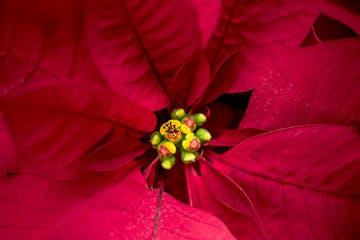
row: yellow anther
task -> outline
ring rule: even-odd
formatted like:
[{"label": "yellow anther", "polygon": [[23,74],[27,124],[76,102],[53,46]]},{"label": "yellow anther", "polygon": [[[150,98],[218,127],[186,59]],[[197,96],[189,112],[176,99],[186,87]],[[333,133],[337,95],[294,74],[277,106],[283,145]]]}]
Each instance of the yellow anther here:
[{"label": "yellow anther", "polygon": [[182,137],[182,134],[180,129],[182,124],[181,123],[181,122],[177,120],[172,119],[164,123],[160,128],[160,134],[162,135],[169,141],[176,143],[180,141]]},{"label": "yellow anther", "polygon": [[175,154],[176,152],[176,146],[171,142],[168,142],[164,143],[164,147],[165,145],[169,150],[171,154]]},{"label": "yellow anther", "polygon": [[181,125],[182,125],[180,121],[172,119],[170,120],[169,120],[163,124],[162,125],[160,128],[160,133],[161,135],[165,135],[168,132],[170,132],[177,129],[180,129]]},{"label": "yellow anther", "polygon": [[180,128],[181,132],[185,134],[190,134],[191,133],[191,129],[187,126],[183,124],[182,124]]},{"label": "yellow anther", "polygon": [[188,149],[190,145],[190,141],[186,140],[183,140],[182,142],[182,146],[184,149]]},{"label": "yellow anther", "polygon": [[190,141],[195,137],[194,133],[190,133],[186,135],[185,138],[186,140]]},{"label": "yellow anther", "polygon": [[182,141],[182,145],[183,149],[190,151],[194,151],[198,150],[201,146],[201,144],[200,140],[196,137],[194,133],[191,133],[186,135],[184,140]]}]

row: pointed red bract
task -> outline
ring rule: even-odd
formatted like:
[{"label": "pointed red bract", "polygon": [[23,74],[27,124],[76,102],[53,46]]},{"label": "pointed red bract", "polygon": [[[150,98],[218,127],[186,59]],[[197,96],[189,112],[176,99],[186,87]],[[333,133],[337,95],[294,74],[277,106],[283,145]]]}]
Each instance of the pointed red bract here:
[{"label": "pointed red bract", "polygon": [[188,190],[190,194],[191,198],[189,197],[193,206],[200,209],[208,212],[216,216],[223,221],[232,233],[237,239],[264,239],[263,234],[259,230],[252,218],[252,217],[232,210],[225,205],[216,198],[208,189],[207,184],[201,176],[198,176],[192,166],[188,166],[186,173],[187,177]]},{"label": "pointed red bract", "polygon": [[213,216],[209,214],[185,205],[175,200],[162,190],[158,189],[149,189],[145,187],[145,183],[139,172],[133,172],[130,176],[119,184],[114,186],[102,194],[91,200],[81,208],[71,213],[67,217],[59,226],[56,232],[55,240],[66,239],[94,239],[117,238],[122,239],[126,238],[137,239],[228,239],[234,239],[223,223]]},{"label": "pointed red bract", "polygon": [[104,1],[90,1],[87,18],[87,29],[92,52],[97,65],[101,70],[112,87],[122,94],[126,94],[129,98],[153,110],[157,110],[168,106],[170,97],[169,88],[176,70],[201,49],[201,38],[196,18],[195,10],[188,0],[180,1],[157,0],[152,2],[116,0],[108,0]]},{"label": "pointed red bract", "polygon": [[217,98],[222,94],[227,92],[228,89],[233,85],[233,81],[237,78],[237,71],[234,71],[234,69],[238,69],[234,58],[238,57],[235,53],[227,58],[222,62],[220,67],[216,69],[211,69],[211,80],[201,98],[199,104],[205,104],[215,100]]},{"label": "pointed red bract", "polygon": [[38,72],[44,72],[51,75],[56,78],[68,78],[76,81],[105,83],[104,79],[96,68],[89,52],[84,25],[83,1],[58,1],[51,4],[45,0],[31,2],[25,1],[16,1],[6,0],[2,1],[0,25],[0,60],[1,58],[0,70],[3,76],[8,76],[0,83],[0,87],[9,87],[31,81],[36,81],[33,76]]},{"label": "pointed red bract", "polygon": [[[268,235],[262,221],[259,217],[257,211],[254,206],[253,203],[241,186],[237,184],[225,174],[221,172],[205,159],[203,158],[200,163],[201,176],[204,182],[206,182],[205,186],[217,199],[232,210],[245,215],[251,216],[253,220],[263,236],[267,239]],[[216,159],[212,153],[210,159]]]},{"label": "pointed red bract", "polygon": [[223,0],[223,11],[217,28],[209,44],[207,52],[212,69],[216,69],[219,64],[225,59],[231,55],[240,51],[240,59],[243,61],[241,67],[245,69],[265,57],[282,50],[298,47],[306,35],[319,12],[320,8],[320,1],[307,0],[299,2],[295,1],[274,0],[258,1],[228,0]]},{"label": "pointed red bract", "polygon": [[115,94],[107,89],[97,85],[88,85],[53,82],[49,82],[16,89],[0,97],[0,103],[13,140],[20,155],[17,171],[29,171],[44,174],[52,178],[69,178],[78,172],[81,158],[94,146],[114,129],[123,134],[128,130],[140,132],[151,132],[158,121],[152,112]]},{"label": "pointed red bract", "polygon": [[228,173],[238,184],[242,186],[253,203],[270,234],[276,239],[353,239],[360,234],[359,218],[360,208],[358,197],[360,186],[356,180],[360,173],[360,137],[354,128],[335,125],[310,125],[279,130],[252,137],[236,146],[221,157],[223,163],[228,164]]},{"label": "pointed red bract", "polygon": [[205,57],[201,56],[201,57],[196,56],[192,58],[179,68],[169,89],[170,96],[171,102],[173,108],[179,108],[181,107],[186,109],[187,107],[192,105],[204,92],[210,81],[210,74],[209,65]]},{"label": "pointed red bract", "polygon": [[81,168],[94,171],[109,171],[117,169],[121,167],[125,164],[133,160],[137,157],[143,154],[148,146],[141,142],[140,137],[142,136],[129,136],[125,135],[125,136],[119,139],[110,141],[102,145],[93,151],[87,156],[83,160]]},{"label": "pointed red bract", "polygon": [[246,194],[241,187],[240,187],[234,182],[225,175],[219,171],[210,163],[206,160],[202,159],[200,163],[201,171],[201,176],[206,183],[206,187],[222,202],[227,206],[234,210],[250,216],[253,214],[252,204],[248,199]]},{"label": "pointed red bract", "polygon": [[295,50],[276,56],[272,64],[260,71],[254,82],[261,80],[262,84],[257,87],[254,92],[251,99],[246,113],[239,127],[246,128],[251,128],[274,129],[302,124],[313,123],[337,123],[353,125],[360,128],[360,70],[358,64],[360,60],[360,38],[354,38],[350,39],[338,40],[314,46]]},{"label": "pointed red bract", "polygon": [[205,48],[209,42],[210,38],[217,26],[218,22],[221,12],[221,0],[192,0],[193,3],[198,14],[198,19],[199,25],[202,35],[202,42],[203,48]]}]

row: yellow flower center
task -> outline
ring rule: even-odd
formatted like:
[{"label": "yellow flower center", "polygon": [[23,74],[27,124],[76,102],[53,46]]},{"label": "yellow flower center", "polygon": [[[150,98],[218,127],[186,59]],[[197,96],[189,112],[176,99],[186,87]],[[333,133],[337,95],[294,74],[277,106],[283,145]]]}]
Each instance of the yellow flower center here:
[{"label": "yellow flower center", "polygon": [[161,161],[161,166],[165,169],[171,169],[175,163],[176,158],[175,154],[181,157],[182,162],[186,164],[190,164],[196,161],[199,156],[198,150],[202,147],[202,143],[206,142],[211,140],[211,135],[206,129],[202,128],[197,130],[197,126],[200,126],[204,124],[206,120],[206,116],[202,113],[198,113],[194,115],[186,114],[185,109],[178,109],[173,110],[172,116],[173,118],[162,124],[158,133],[157,131],[151,134],[150,139],[150,143],[157,149],[158,157]]},{"label": "yellow flower center", "polygon": [[180,121],[171,119],[163,124],[160,128],[160,134],[164,136],[168,141],[173,142],[177,142],[180,140],[182,136],[181,131],[181,127],[182,125]]}]

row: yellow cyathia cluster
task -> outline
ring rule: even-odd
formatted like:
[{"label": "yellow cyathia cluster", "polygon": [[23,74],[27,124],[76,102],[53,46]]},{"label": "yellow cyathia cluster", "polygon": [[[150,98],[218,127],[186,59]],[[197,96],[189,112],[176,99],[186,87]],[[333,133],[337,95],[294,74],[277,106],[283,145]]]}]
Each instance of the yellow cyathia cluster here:
[{"label": "yellow cyathia cluster", "polygon": [[164,123],[160,128],[160,130],[152,133],[150,138],[150,142],[158,152],[158,156],[161,161],[162,168],[170,169],[174,166],[176,159],[175,155],[179,155],[184,163],[189,164],[195,162],[199,155],[198,151],[202,148],[203,143],[211,140],[211,134],[205,128],[197,128],[204,124],[207,120],[206,116],[202,113],[190,114],[186,114],[185,109],[180,108],[173,110],[171,119]]}]

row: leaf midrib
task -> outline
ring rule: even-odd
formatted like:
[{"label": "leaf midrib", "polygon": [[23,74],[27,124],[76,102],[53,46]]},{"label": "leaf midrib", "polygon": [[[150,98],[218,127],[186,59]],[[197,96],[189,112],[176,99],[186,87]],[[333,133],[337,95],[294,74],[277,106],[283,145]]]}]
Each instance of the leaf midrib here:
[{"label": "leaf midrib", "polygon": [[152,71],[159,83],[167,97],[168,100],[171,101],[170,95],[166,87],[164,82],[161,77],[161,76],[151,58],[150,55],[145,47],[145,46],[141,37],[132,19],[129,11],[126,5],[122,0],[121,3],[121,4],[124,10],[126,17],[128,20],[130,24],[131,28],[140,47],[143,52],[148,63]]},{"label": "leaf midrib", "polygon": [[251,176],[254,177],[260,178],[266,181],[268,181],[282,185],[286,185],[291,186],[297,188],[309,190],[315,192],[328,194],[339,198],[352,199],[358,197],[355,195],[347,195],[329,191],[313,188],[314,187],[300,185],[292,182],[287,182],[261,174],[256,173],[240,167],[230,163],[223,160],[215,154],[210,154],[214,157],[220,162],[237,171]]}]

